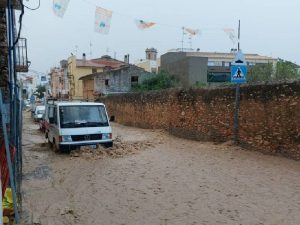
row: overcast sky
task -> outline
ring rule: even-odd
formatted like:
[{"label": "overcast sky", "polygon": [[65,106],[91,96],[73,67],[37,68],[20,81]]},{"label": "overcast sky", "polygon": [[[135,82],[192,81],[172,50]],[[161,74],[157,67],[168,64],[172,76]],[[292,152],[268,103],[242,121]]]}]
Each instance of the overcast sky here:
[{"label": "overcast sky", "polygon": [[[84,52],[90,59],[90,41],[92,45],[92,57],[96,58],[106,54],[113,56],[115,51],[118,59],[122,60],[124,55],[128,53],[132,62],[145,57],[145,48],[156,47],[160,55],[171,49],[181,47],[182,31],[180,27],[184,26],[201,30],[202,34],[193,38],[193,48],[199,48],[203,51],[224,52],[229,52],[231,48],[235,47],[222,29],[231,27],[237,29],[239,18],[241,22],[241,47],[244,53],[257,53],[263,55],[282,58],[300,64],[300,0],[181,0],[70,0],[68,8],[63,18],[56,17],[52,10],[52,0],[41,0],[41,7],[35,11],[25,10],[22,35],[28,39],[28,51],[29,59],[32,63],[30,68],[42,72],[47,72],[50,68],[58,64],[61,59],[67,59],[71,53],[75,54],[78,45],[77,58],[81,58]],[[113,11],[110,34],[105,35],[94,32],[95,5]],[[147,30],[139,30],[134,22],[135,18],[158,23],[157,25]],[[33,8],[38,4],[38,0],[27,0],[23,3]],[[190,47],[187,38],[184,47]]]}]

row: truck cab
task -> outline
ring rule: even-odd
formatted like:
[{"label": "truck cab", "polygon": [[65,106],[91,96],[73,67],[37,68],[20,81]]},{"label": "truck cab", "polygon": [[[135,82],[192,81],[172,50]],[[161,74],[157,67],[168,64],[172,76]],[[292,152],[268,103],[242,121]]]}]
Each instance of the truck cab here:
[{"label": "truck cab", "polygon": [[112,138],[112,131],[105,106],[105,105],[101,103],[79,102],[63,102],[53,101],[53,104],[47,104],[45,120],[46,126],[46,138],[55,151],[65,150],[67,151],[75,149],[82,146],[92,146],[103,145],[106,147],[112,147],[113,143]]}]

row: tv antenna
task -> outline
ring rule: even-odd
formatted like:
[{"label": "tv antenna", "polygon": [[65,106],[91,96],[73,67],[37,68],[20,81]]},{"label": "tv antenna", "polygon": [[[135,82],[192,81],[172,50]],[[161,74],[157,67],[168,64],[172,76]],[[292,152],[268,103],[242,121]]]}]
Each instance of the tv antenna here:
[{"label": "tv antenna", "polygon": [[77,56],[78,49],[78,45],[75,45],[75,55]]},{"label": "tv antenna", "polygon": [[92,47],[93,45],[91,41],[90,41],[89,45],[90,49],[90,58],[92,58]]},{"label": "tv antenna", "polygon": [[184,47],[184,37],[186,33],[185,34],[185,29],[186,28],[182,27],[182,38],[181,45],[182,43],[181,49],[183,53]]}]

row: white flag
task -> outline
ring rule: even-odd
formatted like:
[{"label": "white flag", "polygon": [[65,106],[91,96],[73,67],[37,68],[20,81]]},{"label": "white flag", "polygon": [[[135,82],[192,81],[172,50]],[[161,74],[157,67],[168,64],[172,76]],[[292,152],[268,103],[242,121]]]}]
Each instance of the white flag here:
[{"label": "white flag", "polygon": [[96,7],[95,18],[95,32],[98,32],[104,34],[108,34],[110,29],[110,25],[112,16],[112,11],[107,10],[99,7]]},{"label": "white flag", "polygon": [[191,35],[196,35],[200,34],[200,30],[198,29],[193,29],[185,27],[184,26],[184,30],[190,34]]},{"label": "white flag", "polygon": [[64,15],[69,3],[69,0],[53,0],[53,11],[55,15],[62,18]]},{"label": "white flag", "polygon": [[230,39],[233,43],[234,45],[236,43],[237,39],[237,38],[235,34],[235,30],[231,28],[225,28],[224,31],[229,37]]},{"label": "white flag", "polygon": [[139,19],[135,20],[137,27],[142,30],[149,28],[155,25],[155,23],[153,22],[149,22],[142,20],[137,20]]}]

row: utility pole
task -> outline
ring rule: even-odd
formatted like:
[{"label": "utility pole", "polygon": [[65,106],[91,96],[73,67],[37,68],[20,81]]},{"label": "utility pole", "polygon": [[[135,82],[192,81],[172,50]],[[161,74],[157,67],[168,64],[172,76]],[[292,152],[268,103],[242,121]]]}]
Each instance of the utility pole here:
[{"label": "utility pole", "polygon": [[[239,140],[239,118],[240,100],[240,85],[238,82],[236,85],[235,101],[234,122],[234,140],[235,144],[238,144]],[[238,53],[240,50],[240,21],[239,19],[238,30]]]},{"label": "utility pole", "polygon": [[92,45],[93,47],[91,40],[90,42],[90,58],[92,58]]},{"label": "utility pole", "polygon": [[182,39],[181,43],[182,41],[182,47],[181,45],[182,48],[181,49],[183,53],[184,45],[184,38],[185,32],[184,31],[184,27],[182,27]]}]

